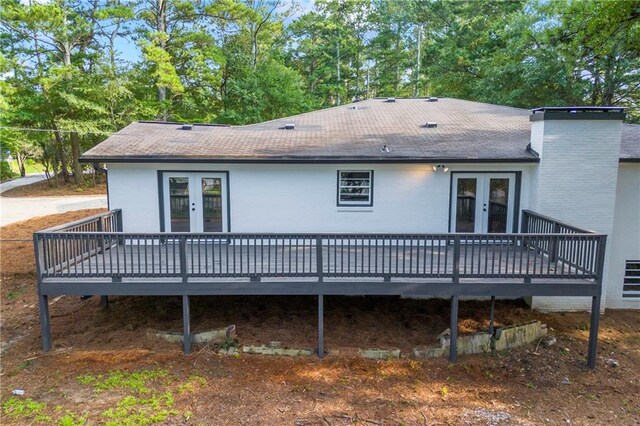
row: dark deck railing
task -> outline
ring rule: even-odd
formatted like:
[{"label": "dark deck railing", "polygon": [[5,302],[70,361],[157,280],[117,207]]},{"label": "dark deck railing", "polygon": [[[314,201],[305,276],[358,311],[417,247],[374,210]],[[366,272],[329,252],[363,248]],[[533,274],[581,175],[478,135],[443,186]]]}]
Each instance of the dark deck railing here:
[{"label": "dark deck railing", "polygon": [[[73,232],[39,232],[35,237],[41,246],[41,273],[43,278],[129,277],[134,278],[172,277],[249,278],[255,280],[263,278],[385,278],[498,278],[596,279],[598,254],[603,236],[595,234],[268,234],[218,233],[199,234],[179,233],[153,233]],[[555,247],[556,259],[548,255],[549,247]]]},{"label": "dark deck railing", "polygon": [[[188,335],[188,296],[196,294],[318,294],[320,319],[322,315],[322,296],[329,294],[368,294],[439,295],[452,297],[452,330],[456,329],[458,296],[592,296],[592,325],[597,326],[602,281],[606,236],[578,228],[528,210],[523,211],[521,234],[395,234],[271,233],[138,233],[122,232],[121,210],[114,210],[82,220],[35,233],[34,237],[44,348],[50,348],[47,296],[54,294],[127,294],[164,295],[179,294],[183,296],[186,340]],[[589,366],[595,362],[595,333],[590,337]],[[455,337],[452,332],[451,360],[455,360]]]}]

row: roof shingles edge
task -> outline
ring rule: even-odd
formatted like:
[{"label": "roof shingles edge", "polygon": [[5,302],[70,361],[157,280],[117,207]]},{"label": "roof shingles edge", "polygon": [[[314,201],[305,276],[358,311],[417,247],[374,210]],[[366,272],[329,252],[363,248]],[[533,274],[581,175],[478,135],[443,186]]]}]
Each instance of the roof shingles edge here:
[{"label": "roof shingles edge", "polygon": [[[280,163],[303,162],[372,162],[537,162],[539,158],[526,149],[530,139],[529,110],[440,97],[439,102],[427,102],[423,99],[398,99],[392,103],[379,99],[374,99],[246,126],[224,126],[194,125],[191,130],[183,130],[181,123],[158,123],[142,122],[132,123],[88,151],[80,158],[84,162],[276,162]],[[623,139],[637,139],[635,153],[633,143],[623,143],[621,161],[631,161],[640,156],[640,125],[636,131],[623,131]],[[285,123],[295,123],[295,130],[283,130]],[[437,127],[428,129],[425,125],[427,121],[437,123]],[[385,145],[390,149],[388,153],[380,149]]]}]

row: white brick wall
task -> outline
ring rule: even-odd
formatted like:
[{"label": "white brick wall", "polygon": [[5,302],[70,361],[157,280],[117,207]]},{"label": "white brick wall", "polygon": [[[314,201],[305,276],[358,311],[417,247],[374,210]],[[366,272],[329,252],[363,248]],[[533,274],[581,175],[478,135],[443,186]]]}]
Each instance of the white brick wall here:
[{"label": "white brick wall", "polygon": [[[531,189],[533,209],[539,212],[580,227],[609,235],[607,244],[611,244],[615,204],[621,132],[621,122],[613,120],[545,120],[543,133],[531,133],[536,137],[542,136],[544,148],[541,160],[533,178],[534,185]],[[581,310],[590,308],[590,298],[557,298],[534,297],[532,303],[533,308],[544,310]],[[602,306],[605,307],[608,280],[604,281]],[[605,261],[605,276],[606,278],[611,250],[607,250]]]},{"label": "white brick wall", "polygon": [[[431,164],[348,164],[342,165],[318,164],[268,165],[252,164],[109,164],[109,182],[110,208],[123,208],[123,222],[125,231],[146,232],[160,232],[157,170],[170,170],[229,171],[231,211],[231,231],[238,232],[408,232],[439,233],[448,231],[451,175],[451,171],[522,171],[522,186],[521,208],[527,208],[529,196],[528,183],[532,165],[513,164],[485,165],[450,164],[450,173],[434,172]],[[374,207],[336,207],[337,171],[341,170],[374,170]]]},{"label": "white brick wall", "polygon": [[609,243],[610,257],[607,294],[607,308],[631,308],[640,309],[640,298],[622,298],[624,271],[626,260],[640,260],[640,163],[621,163],[619,168],[616,198],[613,235]]}]

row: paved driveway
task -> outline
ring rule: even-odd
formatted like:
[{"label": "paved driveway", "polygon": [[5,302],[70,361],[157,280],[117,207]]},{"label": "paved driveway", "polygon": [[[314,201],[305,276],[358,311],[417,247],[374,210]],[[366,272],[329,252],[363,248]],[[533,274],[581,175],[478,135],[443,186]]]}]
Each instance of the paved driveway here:
[{"label": "paved driveway", "polygon": [[[76,210],[107,207],[107,200],[106,196],[100,195],[90,195],[86,196],[70,196],[19,198],[0,197],[0,226],[2,226],[36,217]],[[11,188],[28,184],[44,179],[44,177],[37,175],[31,175],[24,178],[16,179],[12,181],[0,184],[0,193]]]}]

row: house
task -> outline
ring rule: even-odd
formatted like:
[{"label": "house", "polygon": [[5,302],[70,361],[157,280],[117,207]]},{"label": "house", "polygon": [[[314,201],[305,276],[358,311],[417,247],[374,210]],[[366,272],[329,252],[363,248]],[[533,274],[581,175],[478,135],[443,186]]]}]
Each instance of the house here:
[{"label": "house", "polygon": [[[91,231],[114,231],[99,242],[88,235],[77,251],[83,268],[115,282],[92,287],[95,294],[123,294],[122,280],[131,277],[152,279],[175,275],[194,286],[189,290],[160,290],[157,284],[152,294],[212,294],[212,284],[196,284],[196,279],[245,278],[254,286],[227,283],[214,294],[252,294],[258,281],[267,294],[383,294],[451,296],[456,322],[458,296],[527,296],[532,308],[547,310],[591,310],[595,328],[589,362],[595,352],[598,313],[602,307],[640,309],[640,126],[623,124],[624,108],[610,107],[539,108],[533,111],[448,98],[406,99],[385,98],[364,101],[248,126],[233,126],[145,122],[132,123],[82,155],[83,162],[107,163],[109,208],[118,213],[99,220]],[[58,262],[53,255],[79,227],[73,225],[35,235],[41,253],[40,280],[48,294],[80,291],[66,281],[87,276],[70,255]],[[112,244],[138,247],[131,255],[131,271],[114,264]],[[328,278],[358,278],[360,273],[371,281],[333,287]],[[287,287],[283,281],[268,287],[266,281],[287,276],[301,278]],[[81,253],[91,252],[100,256],[93,271]],[[132,266],[142,247],[146,270]],[[465,278],[489,281],[458,288]],[[429,277],[429,285],[409,281]],[[317,277],[312,285],[299,280]]]}]

